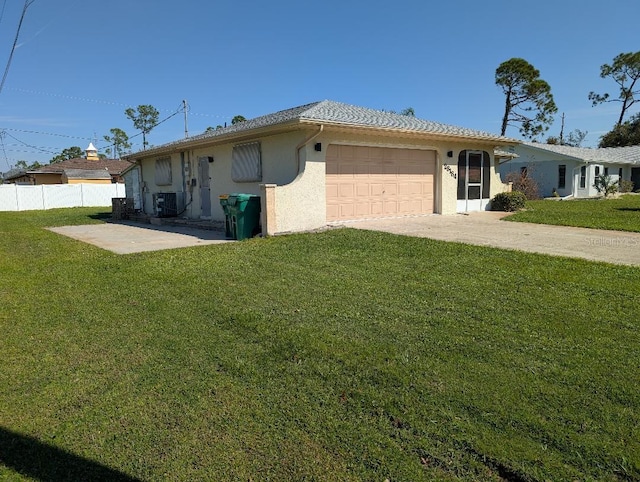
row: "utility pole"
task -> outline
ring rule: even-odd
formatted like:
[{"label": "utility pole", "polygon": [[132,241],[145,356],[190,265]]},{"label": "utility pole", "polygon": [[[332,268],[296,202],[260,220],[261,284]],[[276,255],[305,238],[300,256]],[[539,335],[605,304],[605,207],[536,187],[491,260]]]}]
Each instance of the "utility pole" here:
[{"label": "utility pole", "polygon": [[560,145],[564,145],[563,133],[564,133],[565,114],[563,111],[562,115],[561,119],[562,119],[561,125],[561,129],[559,139],[560,141]]},{"label": "utility pole", "polygon": [[188,105],[186,100],[183,100],[183,108],[184,116],[185,134],[185,138],[189,138],[188,131]]}]

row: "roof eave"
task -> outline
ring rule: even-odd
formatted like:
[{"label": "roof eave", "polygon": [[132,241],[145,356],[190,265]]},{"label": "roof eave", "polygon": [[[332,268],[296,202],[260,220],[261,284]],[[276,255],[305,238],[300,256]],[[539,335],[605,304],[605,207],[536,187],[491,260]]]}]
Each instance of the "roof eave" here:
[{"label": "roof eave", "polygon": [[405,129],[394,127],[373,126],[365,125],[352,124],[344,122],[316,120],[312,119],[301,119],[299,123],[309,125],[323,125],[325,129],[330,128],[354,132],[380,133],[387,135],[396,135],[404,137],[423,138],[427,138],[435,140],[442,140],[449,141],[453,140],[467,142],[482,142],[488,144],[510,146],[515,144],[519,144],[523,141],[508,138],[477,136],[465,134],[455,134],[434,132],[412,129]]},{"label": "roof eave", "polygon": [[131,162],[148,157],[171,154],[183,151],[222,144],[230,142],[240,142],[258,137],[277,134],[283,132],[289,131],[301,126],[299,120],[294,120],[277,124],[227,133],[219,135],[199,137],[198,139],[190,138],[143,151],[124,156],[122,157],[127,161]]}]

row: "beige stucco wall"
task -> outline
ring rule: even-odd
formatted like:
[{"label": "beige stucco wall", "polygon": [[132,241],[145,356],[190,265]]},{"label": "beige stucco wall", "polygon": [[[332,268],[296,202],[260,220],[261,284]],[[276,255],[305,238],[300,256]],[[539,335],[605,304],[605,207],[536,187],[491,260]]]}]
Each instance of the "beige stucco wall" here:
[{"label": "beige stucco wall", "polygon": [[66,179],[67,183],[70,184],[110,184],[112,183],[110,179]]},{"label": "beige stucco wall", "polygon": [[[202,205],[198,165],[198,159],[202,157],[213,157],[214,161],[209,166],[211,208],[213,220],[224,220],[224,213],[218,199],[221,194],[240,193],[260,195],[260,183],[270,183],[281,185],[289,184],[295,177],[297,173],[295,146],[308,135],[308,131],[296,131],[288,133],[259,137],[239,142],[235,142],[183,151],[171,155],[172,177],[172,185],[160,186],[155,185],[155,161],[169,156],[155,156],[142,159],[141,168],[145,214],[153,214],[152,193],[163,192],[183,192],[188,205],[184,215],[190,218],[200,218]],[[260,142],[262,165],[262,182],[235,182],[231,180],[233,146],[248,142]],[[196,179],[196,186],[191,188],[191,179]],[[181,168],[183,157],[185,168]]]}]

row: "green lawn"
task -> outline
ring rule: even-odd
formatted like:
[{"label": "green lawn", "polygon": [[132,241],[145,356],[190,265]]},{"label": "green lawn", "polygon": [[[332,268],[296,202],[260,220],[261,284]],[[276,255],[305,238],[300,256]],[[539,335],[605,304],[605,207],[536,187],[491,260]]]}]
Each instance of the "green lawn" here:
[{"label": "green lawn", "polygon": [[509,221],[513,221],[592,228],[601,229],[640,232],[640,195],[624,195],[614,199],[576,199],[564,201],[548,200],[529,201],[525,210],[504,218]]},{"label": "green lawn", "polygon": [[42,226],[101,222],[97,210],[69,210],[0,214],[0,480],[270,480],[505,480],[509,481],[640,480],[640,269],[346,229],[176,250],[121,256],[45,231]]}]

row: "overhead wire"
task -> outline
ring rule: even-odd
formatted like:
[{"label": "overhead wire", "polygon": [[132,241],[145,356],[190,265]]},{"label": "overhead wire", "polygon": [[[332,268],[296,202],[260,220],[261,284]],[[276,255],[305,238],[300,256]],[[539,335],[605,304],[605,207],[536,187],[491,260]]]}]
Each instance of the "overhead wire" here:
[{"label": "overhead wire", "polygon": [[5,148],[4,141],[5,132],[4,131],[0,131],[0,145],[2,149],[4,159],[8,169],[12,168],[11,167],[9,163]]},{"label": "overhead wire", "polygon": [[11,64],[16,47],[23,22],[25,16],[28,8],[36,0],[25,0],[25,2],[16,33],[14,40],[1,82],[0,83],[0,95],[2,91],[11,65]]},{"label": "overhead wire", "polygon": [[3,18],[7,0],[5,0],[3,1],[2,10],[0,12],[0,23],[1,25],[2,21]]}]

